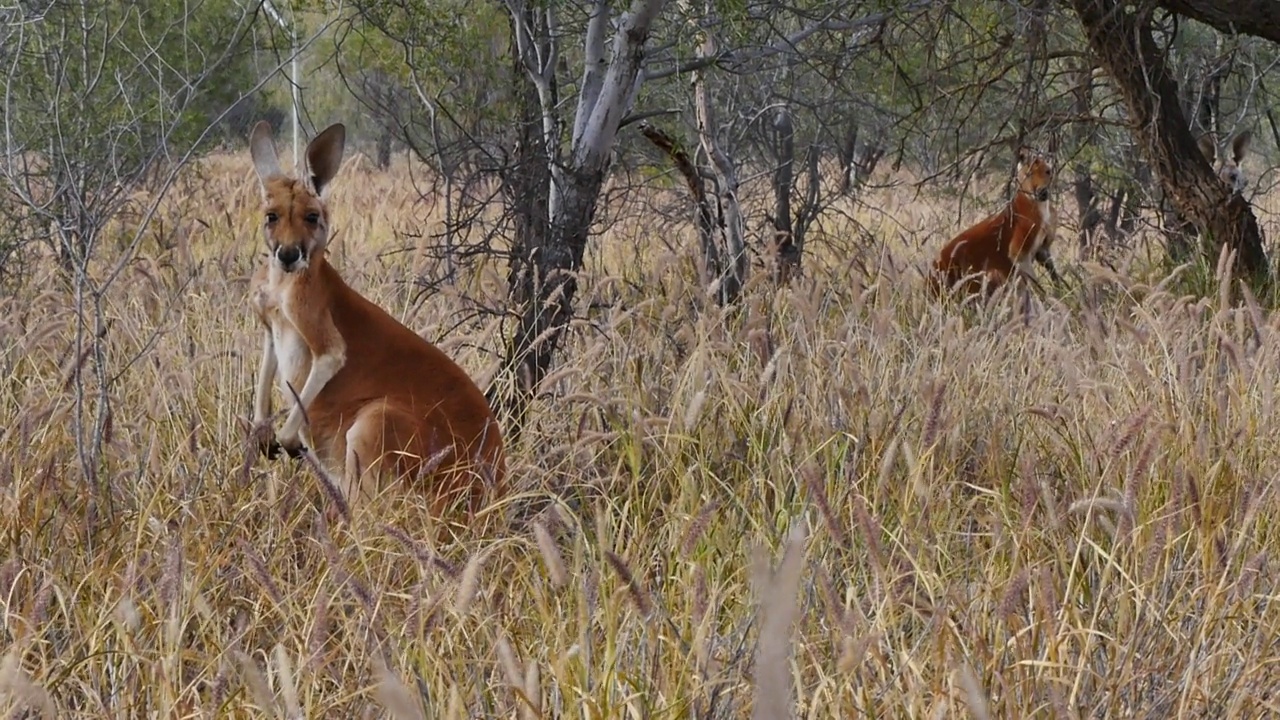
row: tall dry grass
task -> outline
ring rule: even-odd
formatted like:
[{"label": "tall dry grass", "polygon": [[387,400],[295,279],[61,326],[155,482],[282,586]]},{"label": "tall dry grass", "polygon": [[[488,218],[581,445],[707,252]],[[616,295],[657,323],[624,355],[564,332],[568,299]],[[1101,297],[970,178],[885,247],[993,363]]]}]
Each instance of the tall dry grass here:
[{"label": "tall dry grass", "polygon": [[[1205,300],[1181,296],[1155,278],[1085,269],[1074,291],[978,311],[930,302],[916,272],[955,222],[955,205],[886,189],[826,220],[811,248],[806,279],[781,292],[754,281],[740,312],[718,311],[696,286],[688,227],[657,242],[643,222],[613,224],[593,252],[584,294],[596,308],[578,324],[526,433],[509,451],[516,494],[443,543],[414,496],[396,496],[341,523],[326,520],[324,496],[310,468],[253,457],[238,421],[249,412],[259,342],[244,292],[261,252],[254,176],[245,154],[208,160],[172,198],[141,257],[110,297],[112,371],[119,374],[102,491],[81,483],[71,434],[74,302],[50,277],[34,277],[3,307],[0,466],[0,704],[60,717],[780,717],[1265,717],[1280,711],[1275,567],[1280,439],[1274,378],[1280,351],[1276,318],[1230,284]],[[408,276],[431,270],[424,255],[397,250],[396,230],[427,228],[439,218],[415,201],[403,167],[384,175],[355,163],[339,174],[331,196],[340,229],[333,260],[354,286],[452,353],[483,383],[496,369],[497,320],[455,321],[465,298],[501,299],[503,267],[485,266],[413,306]]]}]

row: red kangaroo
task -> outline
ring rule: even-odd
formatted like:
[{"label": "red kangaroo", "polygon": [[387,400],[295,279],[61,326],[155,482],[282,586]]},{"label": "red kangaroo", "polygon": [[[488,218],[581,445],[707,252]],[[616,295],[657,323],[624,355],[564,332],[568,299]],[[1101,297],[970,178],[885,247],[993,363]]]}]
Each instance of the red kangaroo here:
[{"label": "red kangaroo", "polygon": [[347,285],[326,258],[331,214],[321,195],[339,170],[345,142],[345,126],[336,123],[316,136],[305,149],[309,172],[300,180],[282,172],[268,122],[255,125],[250,140],[251,153],[263,194],[263,231],[269,255],[251,280],[251,304],[262,325],[262,357],[254,403],[254,423],[260,427],[270,421],[272,381],[277,382],[289,411],[280,433],[261,439],[261,450],[270,459],[282,449],[297,458],[305,444],[328,469],[343,476],[343,490],[350,503],[377,493],[377,481],[390,477],[425,484],[435,514],[448,513],[456,499],[466,499],[471,514],[477,511],[485,489],[501,490],[504,481],[505,461],[501,434],[488,403],[471,378],[444,353]]},{"label": "red kangaroo", "polygon": [[1039,286],[1031,273],[1033,261],[1043,265],[1055,283],[1061,282],[1051,255],[1051,247],[1056,235],[1056,219],[1050,206],[1050,191],[1054,173],[1052,156],[1024,148],[1019,151],[1018,176],[1019,181],[1016,195],[1003,209],[962,232],[945,245],[933,265],[932,286],[936,292],[959,286],[971,295],[985,290],[989,296],[1017,273]]}]

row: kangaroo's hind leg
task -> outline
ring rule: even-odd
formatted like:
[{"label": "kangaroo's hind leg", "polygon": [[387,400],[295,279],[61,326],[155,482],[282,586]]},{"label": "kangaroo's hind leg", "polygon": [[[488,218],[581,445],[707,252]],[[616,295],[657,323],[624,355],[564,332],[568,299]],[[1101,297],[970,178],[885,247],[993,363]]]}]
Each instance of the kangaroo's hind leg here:
[{"label": "kangaroo's hind leg", "polygon": [[369,403],[362,408],[346,434],[344,493],[351,503],[371,501],[389,487],[424,495],[429,498],[431,513],[438,517],[449,515],[462,499],[470,513],[475,513],[483,489],[480,475],[469,470],[468,458],[458,456],[461,451],[453,434],[443,431],[433,434],[420,417],[383,399]]},{"label": "kangaroo's hind leg", "polygon": [[345,465],[342,491],[349,504],[355,505],[373,500],[381,491],[381,479],[397,463],[398,455],[404,451],[398,445],[393,428],[389,428],[392,412],[385,398],[367,403],[358,412],[354,421],[345,433]]}]

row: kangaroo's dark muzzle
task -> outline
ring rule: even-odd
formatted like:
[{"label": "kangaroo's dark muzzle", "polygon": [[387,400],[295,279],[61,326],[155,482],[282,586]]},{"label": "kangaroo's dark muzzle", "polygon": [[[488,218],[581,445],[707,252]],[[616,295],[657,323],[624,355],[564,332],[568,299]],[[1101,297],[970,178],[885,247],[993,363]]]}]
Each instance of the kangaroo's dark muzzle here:
[{"label": "kangaroo's dark muzzle", "polygon": [[275,254],[282,267],[287,271],[292,270],[304,256],[301,248],[297,246],[282,246],[277,247]]}]

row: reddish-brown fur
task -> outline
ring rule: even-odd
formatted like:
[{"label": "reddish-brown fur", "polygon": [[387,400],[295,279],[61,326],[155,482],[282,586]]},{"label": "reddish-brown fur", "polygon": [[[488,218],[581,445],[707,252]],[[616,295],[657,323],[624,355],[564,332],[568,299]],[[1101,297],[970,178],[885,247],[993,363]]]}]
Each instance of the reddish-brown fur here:
[{"label": "reddish-brown fur", "polygon": [[[456,499],[466,499],[469,512],[477,512],[486,490],[499,491],[505,482],[505,458],[500,430],[484,396],[469,376],[444,353],[348,286],[326,259],[330,214],[320,195],[339,167],[345,135],[344,126],[334,125],[316,137],[307,148],[310,182],[287,177],[280,171],[269,126],[260,121],[250,142],[263,191],[268,260],[253,276],[250,301],[265,328],[263,354],[255,403],[255,423],[269,422],[272,379],[278,379],[290,412],[278,438],[264,438],[262,451],[270,457],[280,449],[299,455],[306,434],[306,443],[327,466],[342,473],[348,499],[376,493],[378,479],[390,477],[427,483],[434,513],[444,514]],[[301,399],[305,414],[296,407],[295,394]]]},{"label": "reddish-brown fur", "polygon": [[1052,162],[1049,157],[1024,149],[1020,153],[1018,189],[1014,197],[1004,208],[957,235],[942,248],[933,266],[931,287],[936,291],[959,287],[967,293],[993,293],[1017,272],[1034,281],[1031,272],[1032,261],[1043,263],[1055,281],[1059,279],[1053,264],[1050,249],[1056,234],[1056,220],[1048,203],[1053,174]]}]

